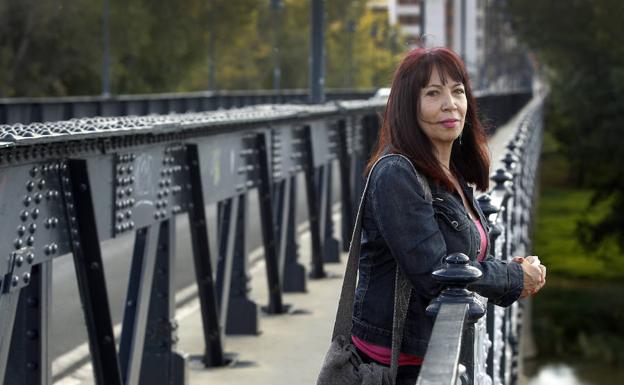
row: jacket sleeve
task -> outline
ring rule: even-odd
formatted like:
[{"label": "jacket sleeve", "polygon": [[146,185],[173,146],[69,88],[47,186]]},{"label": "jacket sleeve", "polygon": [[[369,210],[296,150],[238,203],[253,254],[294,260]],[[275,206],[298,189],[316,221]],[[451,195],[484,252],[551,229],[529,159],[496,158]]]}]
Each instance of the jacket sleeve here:
[{"label": "jacket sleeve", "polygon": [[[447,249],[444,238],[437,224],[432,204],[424,199],[424,192],[409,162],[401,157],[393,157],[380,163],[373,172],[370,196],[374,217],[378,228],[394,257],[417,293],[431,299],[437,296],[443,288],[432,277],[431,272],[443,267]],[[491,259],[482,262],[472,261],[471,264],[483,273],[481,279],[469,288],[488,298],[498,305],[507,306],[517,300],[522,290],[522,268],[515,263],[509,264]]]},{"label": "jacket sleeve", "polygon": [[475,291],[481,295],[488,298],[489,301],[497,305],[507,307],[517,300],[521,295],[523,288],[523,278],[524,274],[521,265],[517,263],[495,260],[491,255],[485,261],[472,263],[473,266],[481,270],[482,276],[478,281],[468,286],[468,289]]}]

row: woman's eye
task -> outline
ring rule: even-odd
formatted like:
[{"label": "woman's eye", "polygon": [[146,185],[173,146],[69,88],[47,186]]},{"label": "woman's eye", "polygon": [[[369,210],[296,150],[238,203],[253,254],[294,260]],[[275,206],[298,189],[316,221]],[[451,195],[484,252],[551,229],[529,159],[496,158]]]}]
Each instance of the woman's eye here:
[{"label": "woman's eye", "polygon": [[427,91],[426,95],[429,96],[435,96],[439,93],[438,92],[437,90],[429,90],[431,91]]},{"label": "woman's eye", "polygon": [[464,94],[465,92],[465,90],[461,88],[459,88],[454,91],[458,94]]}]

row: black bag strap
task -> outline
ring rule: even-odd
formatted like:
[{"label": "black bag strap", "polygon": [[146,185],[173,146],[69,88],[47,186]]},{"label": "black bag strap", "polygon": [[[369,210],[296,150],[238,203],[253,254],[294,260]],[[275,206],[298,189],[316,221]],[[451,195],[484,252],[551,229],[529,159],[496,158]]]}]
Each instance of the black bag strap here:
[{"label": "black bag strap", "polygon": [[[352,327],[352,316],[356,286],[358,258],[360,253],[363,210],[365,197],[373,171],[381,159],[392,156],[400,156],[409,161],[423,189],[426,201],[431,203],[432,199],[430,187],[425,179],[417,172],[409,158],[399,154],[389,154],[381,157],[376,161],[368,175],[362,194],[358,209],[354,228],[350,244],[347,263],[332,337],[332,341],[339,335],[350,336]],[[398,368],[398,361],[407,311],[411,293],[411,285],[397,264],[395,287],[392,339],[392,354],[390,370],[390,375],[394,382]]]}]

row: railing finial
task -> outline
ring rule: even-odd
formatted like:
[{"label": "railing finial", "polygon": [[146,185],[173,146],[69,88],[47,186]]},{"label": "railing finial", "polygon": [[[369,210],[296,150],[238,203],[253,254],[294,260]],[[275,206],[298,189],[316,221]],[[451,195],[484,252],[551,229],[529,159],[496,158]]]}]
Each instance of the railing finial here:
[{"label": "railing finial", "polygon": [[467,318],[468,322],[474,322],[480,318],[485,314],[485,306],[473,295],[475,294],[467,289],[467,285],[478,280],[482,275],[481,270],[469,265],[469,259],[464,253],[452,253],[445,258],[447,266],[432,273],[434,279],[446,287],[436,299],[427,307],[426,311],[427,315],[432,316],[436,315],[439,311],[440,307],[443,303],[465,303],[469,304],[469,308]]}]

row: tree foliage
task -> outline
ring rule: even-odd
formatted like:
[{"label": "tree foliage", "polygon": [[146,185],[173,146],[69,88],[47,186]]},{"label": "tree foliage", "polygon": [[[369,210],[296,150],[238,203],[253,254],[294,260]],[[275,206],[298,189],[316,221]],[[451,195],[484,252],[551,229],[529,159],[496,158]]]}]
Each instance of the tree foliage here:
[{"label": "tree foliage", "polygon": [[[272,0],[108,0],[110,4],[110,41],[112,94],[188,91],[208,89],[272,89],[274,69],[278,64],[281,69],[280,88],[306,88],[308,83],[310,0],[280,0],[278,8],[271,8]],[[33,96],[58,96],[100,93],[103,55],[102,16],[104,0],[0,0],[0,97]],[[396,30],[389,27],[385,15],[374,13],[366,7],[366,0],[326,0],[326,87],[368,87],[385,85],[396,62],[401,40]]]},{"label": "tree foliage", "polygon": [[510,0],[510,8],[516,27],[544,64],[550,85],[547,125],[561,144],[561,150],[573,169],[572,182],[579,187],[588,187],[596,190],[587,214],[598,204],[607,204],[611,206],[607,214],[597,220],[584,219],[578,225],[580,235],[587,248],[598,248],[602,243],[616,241],[624,251],[624,188],[624,141],[622,135],[624,103],[624,25],[617,18],[624,14],[624,2],[617,0],[574,0],[570,1],[546,0],[535,2]]}]

